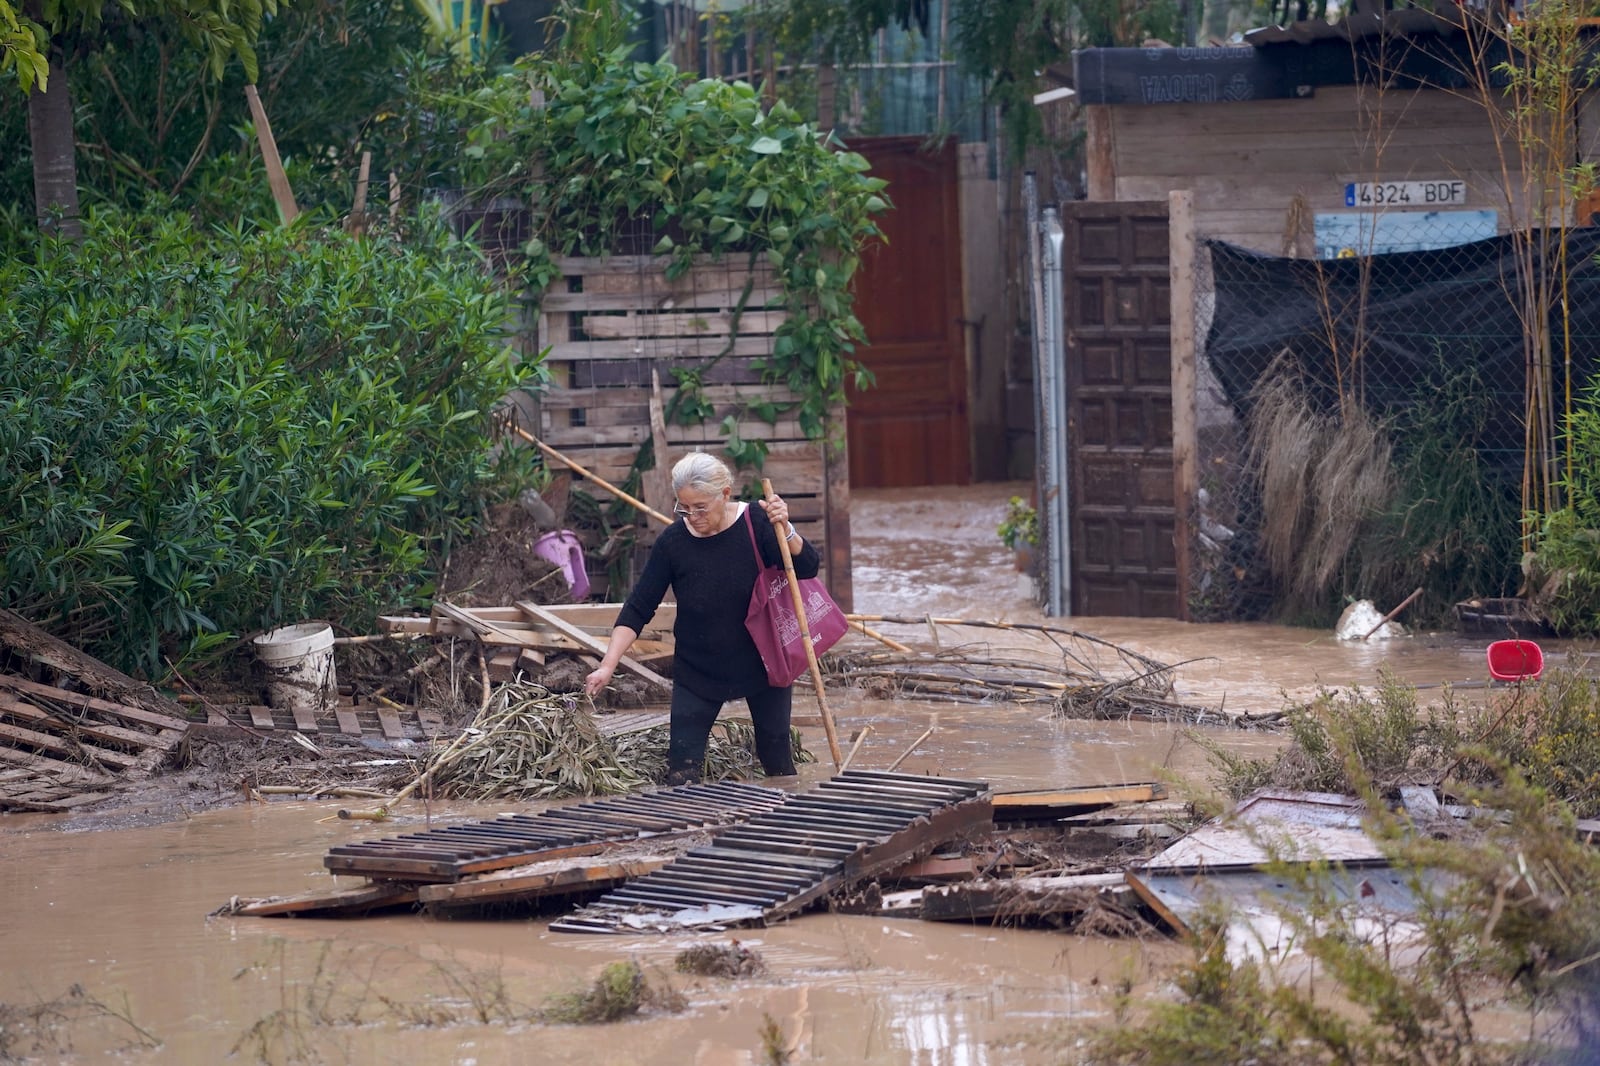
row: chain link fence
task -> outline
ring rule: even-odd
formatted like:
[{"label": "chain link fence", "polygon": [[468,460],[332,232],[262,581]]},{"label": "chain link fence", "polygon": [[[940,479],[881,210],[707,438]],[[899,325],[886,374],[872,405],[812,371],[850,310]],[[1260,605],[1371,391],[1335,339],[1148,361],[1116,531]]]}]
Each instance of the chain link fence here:
[{"label": "chain link fence", "polygon": [[1196,620],[1329,620],[1350,599],[1371,599],[1384,609],[1423,589],[1407,619],[1420,623],[1443,622],[1462,599],[1513,595],[1520,583],[1521,525],[1530,412],[1548,440],[1557,437],[1566,405],[1590,382],[1600,348],[1600,229],[1541,230],[1462,241],[1475,231],[1446,211],[1317,218],[1314,258],[1267,257],[1201,234],[1195,268],[1197,497],[1193,507],[1189,602]]}]

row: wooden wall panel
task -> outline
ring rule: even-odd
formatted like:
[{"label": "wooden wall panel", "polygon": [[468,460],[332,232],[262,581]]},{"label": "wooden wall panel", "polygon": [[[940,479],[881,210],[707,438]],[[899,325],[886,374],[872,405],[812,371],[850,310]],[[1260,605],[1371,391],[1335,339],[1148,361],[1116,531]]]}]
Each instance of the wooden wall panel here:
[{"label": "wooden wall panel", "polygon": [[[1350,87],[1328,87],[1303,100],[1270,100],[1236,104],[1200,104],[1110,108],[1108,142],[1114,165],[1117,201],[1164,200],[1173,189],[1192,190],[1197,233],[1272,254],[1282,254],[1291,205],[1299,195],[1310,213],[1347,210],[1343,196],[1345,183],[1382,180],[1460,179],[1468,182],[1468,210],[1497,210],[1502,233],[1523,213],[1519,195],[1508,205],[1493,126],[1481,102],[1439,91],[1373,93]],[[1515,163],[1515,147],[1507,146],[1507,159]]]},{"label": "wooden wall panel", "polygon": [[[673,369],[696,371],[705,383],[700,398],[714,409],[709,419],[689,424],[666,418],[667,466],[695,448],[719,454],[728,438],[723,421],[732,415],[740,439],[765,441],[769,451],[762,470],[736,470],[736,483],[766,475],[791,506],[796,527],[823,552],[825,578],[836,599],[849,610],[851,597],[847,474],[823,442],[806,438],[793,411],[800,398],[785,387],[764,383],[757,362],[771,354],[775,333],[787,315],[776,306],[780,285],[764,260],[752,267],[743,257],[701,262],[679,279],[667,279],[660,258],[618,255],[605,259],[559,258],[561,275],[541,301],[536,339],[553,382],[533,407],[531,433],[612,484],[624,484],[642,445],[651,440],[652,377],[659,381],[661,407],[670,413],[680,390]],[[657,511],[671,514],[671,492],[647,481],[636,495]],[[769,422],[747,411],[752,400],[778,405],[775,421]],[[842,436],[842,410],[834,420]]]}]

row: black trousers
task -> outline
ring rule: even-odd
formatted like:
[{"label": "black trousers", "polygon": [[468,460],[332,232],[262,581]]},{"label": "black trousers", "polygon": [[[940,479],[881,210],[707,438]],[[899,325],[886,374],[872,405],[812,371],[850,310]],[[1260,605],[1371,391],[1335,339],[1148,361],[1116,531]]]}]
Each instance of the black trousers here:
[{"label": "black trousers", "polygon": [[[679,683],[673,686],[670,709],[670,737],[667,761],[667,785],[700,782],[710,733],[724,703],[698,696]],[[792,758],[790,725],[793,689],[768,687],[745,698],[753,721],[757,756],[767,776],[785,776],[797,773]]]}]

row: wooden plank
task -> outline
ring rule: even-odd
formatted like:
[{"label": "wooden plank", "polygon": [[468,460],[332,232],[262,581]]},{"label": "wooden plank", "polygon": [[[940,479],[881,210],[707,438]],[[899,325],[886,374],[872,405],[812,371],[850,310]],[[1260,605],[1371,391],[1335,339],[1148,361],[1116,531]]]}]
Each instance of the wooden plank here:
[{"label": "wooden plank", "polygon": [[257,729],[273,731],[276,727],[270,708],[258,705],[249,705],[248,711],[252,726]]},{"label": "wooden plank", "polygon": [[1099,785],[1065,789],[1030,790],[997,794],[993,798],[995,820],[1022,820],[1032,818],[1060,818],[1123,804],[1152,802],[1166,799],[1166,786],[1156,782]]},{"label": "wooden plank", "polygon": [[[659,276],[666,282],[665,269],[671,261],[670,257],[650,255],[613,255],[600,257],[557,256],[552,259],[557,271],[563,275],[597,278],[626,276],[631,279],[635,276],[650,277]],[[702,255],[692,259],[689,270],[683,277],[699,279],[709,276],[747,276],[752,270],[748,259],[741,255],[725,258]],[[770,267],[757,258],[752,271],[758,276],[773,273]]]},{"label": "wooden plank", "polygon": [[[634,452],[650,436],[646,417],[617,419],[618,424],[606,425],[604,419],[597,420],[602,424],[592,426],[586,418],[582,426],[563,426],[552,420],[541,436],[546,442],[583,463],[582,455],[574,454],[566,441],[560,440],[560,431],[581,428],[581,443],[599,447],[624,445],[633,445]],[[797,416],[779,416],[776,425],[754,418],[738,419],[734,427],[741,439],[769,441],[786,439],[793,441],[803,437]],[[728,438],[720,420],[713,420],[697,426],[689,427],[675,425],[669,429],[671,440],[675,445],[721,445]],[[561,405],[541,402],[541,410],[547,415],[560,414]],[[647,412],[647,400],[642,397],[638,400],[640,414]]]},{"label": "wooden plank", "polygon": [[0,695],[0,712],[29,723],[45,726],[56,732],[65,732],[139,750],[163,743],[162,735],[130,730],[92,720],[80,721],[50,713],[23,701]]},{"label": "wooden plank", "polygon": [[341,706],[335,709],[335,716],[341,733],[354,736],[360,736],[362,731],[359,721],[353,709]]},{"label": "wooden plank", "polygon": [[[666,290],[656,284],[646,286],[650,291],[612,291],[548,292],[539,298],[540,313],[547,314],[612,310],[654,309],[663,306],[663,299],[672,301],[672,306],[693,308],[730,309],[736,307],[743,292],[742,284],[731,284],[719,278],[701,289],[693,286]],[[745,303],[746,313],[774,306],[781,306],[785,296],[780,288],[754,285]]]},{"label": "wooden plank", "polygon": [[58,798],[40,798],[24,796],[11,796],[0,794],[0,808],[5,808],[46,813],[62,813],[89,804],[113,797],[117,793],[109,792],[91,792],[71,795]]},{"label": "wooden plank", "polygon": [[355,887],[338,887],[291,897],[271,897],[246,904],[233,913],[250,916],[317,915],[350,916],[381,908],[415,903],[418,898],[418,890],[413,886],[384,882],[369,882]]},{"label": "wooden plank", "polygon": [[73,764],[81,764],[85,755],[100,763],[120,769],[127,769],[137,765],[138,757],[123,752],[85,744],[79,745],[71,744],[54,734],[44,733],[0,722],[0,742],[9,741],[61,756],[66,761]]},{"label": "wooden plank", "polygon": [[387,740],[398,740],[404,738],[404,731],[401,726],[399,718],[392,709],[380,705],[377,709],[377,715],[383,735]]},{"label": "wooden plank", "polygon": [[425,903],[442,905],[483,904],[533,898],[572,891],[601,889],[642,876],[667,864],[667,856],[595,862],[554,860],[512,867],[448,884],[427,885],[418,890],[418,898]]},{"label": "wooden plank", "polygon": [[[671,362],[699,358],[714,358],[730,347],[725,337],[687,337],[581,341],[551,341],[545,360],[547,365],[553,362],[632,358],[663,359]],[[766,336],[736,338],[726,356],[745,358],[770,356],[774,338]]]},{"label": "wooden plank", "polygon": [[[598,654],[604,656],[607,642],[596,639],[537,604],[526,601],[518,601],[517,606],[531,617],[546,622]],[[670,681],[624,654],[620,660],[620,665],[670,693],[672,685]]]},{"label": "wooden plank", "polygon": [[302,733],[309,733],[314,734],[320,731],[314,707],[296,702],[289,709],[293,718],[296,730]]},{"label": "wooden plank", "polygon": [[[1114,121],[1111,108],[1099,104],[1082,107],[1086,131],[1086,162],[1087,198],[1092,201],[1110,201],[1116,196],[1116,151],[1114,141]],[[1131,109],[1118,109],[1119,117],[1123,111]]]},{"label": "wooden plank", "polygon": [[10,763],[31,771],[37,775],[46,775],[66,783],[95,787],[110,785],[116,782],[115,777],[103,771],[96,770],[77,764],[64,763],[49,756],[19,751],[0,745],[0,762]]},{"label": "wooden plank", "polygon": [[621,338],[640,339],[693,337],[698,338],[727,337],[737,329],[737,336],[747,337],[774,333],[788,318],[787,312],[747,309],[739,318],[736,325],[731,309],[727,311],[675,313],[612,313],[584,315],[579,328],[590,338],[604,340]]},{"label": "wooden plank", "polygon": [[[10,646],[26,657],[45,664],[78,680],[100,697],[113,697],[119,702],[111,706],[128,705],[181,723],[186,721],[183,710],[177,703],[163,696],[148,684],[137,681],[41,630],[13,611],[0,608],[0,645]],[[6,678],[16,683],[21,678]]]},{"label": "wooden plank", "polygon": [[157,713],[76,692],[71,692],[10,675],[0,674],[0,687],[12,689],[18,692],[59,701],[111,715],[132,722],[153,726],[160,730],[170,729],[183,730],[191,723],[183,715],[181,705],[171,703],[177,714]]}]

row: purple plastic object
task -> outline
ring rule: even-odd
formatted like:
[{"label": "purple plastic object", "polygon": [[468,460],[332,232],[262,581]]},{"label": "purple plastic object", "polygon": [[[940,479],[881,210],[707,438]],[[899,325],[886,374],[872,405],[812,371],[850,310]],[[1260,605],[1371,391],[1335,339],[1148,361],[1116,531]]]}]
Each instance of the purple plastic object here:
[{"label": "purple plastic object", "polygon": [[535,553],[562,570],[568,581],[574,603],[587,599],[590,589],[582,546],[575,534],[569,530],[557,530],[543,535],[534,542],[533,548]]}]

